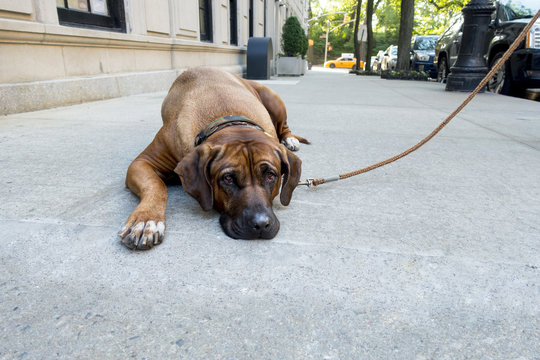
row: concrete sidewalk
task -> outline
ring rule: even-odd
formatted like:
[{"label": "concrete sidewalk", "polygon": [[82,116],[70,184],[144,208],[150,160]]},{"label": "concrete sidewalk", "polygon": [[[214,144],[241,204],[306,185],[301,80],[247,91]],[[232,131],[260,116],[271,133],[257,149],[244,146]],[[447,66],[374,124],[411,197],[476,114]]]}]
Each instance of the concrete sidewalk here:
[{"label": "concrete sidewalk", "polygon": [[[0,117],[0,233],[4,234],[0,256],[0,359],[506,359],[540,359],[539,323],[540,173],[540,103],[487,93],[481,94],[435,138],[418,151],[394,164],[357,177],[311,189],[298,187],[288,208],[275,202],[276,214],[282,223],[280,233],[272,241],[237,241],[226,237],[219,227],[217,212],[205,212],[179,187],[170,187],[165,242],[149,252],[131,252],[121,245],[116,234],[139,200],[123,186],[125,172],[132,159],[150,142],[161,123],[160,108],[165,93],[154,93],[29,113]],[[303,78],[281,78],[267,82],[286,102],[292,131],[313,141],[298,152],[303,161],[303,178],[333,175],[366,166],[396,154],[418,142],[463,101],[467,94],[445,92],[442,83],[393,81],[334,72],[311,71]]]}]

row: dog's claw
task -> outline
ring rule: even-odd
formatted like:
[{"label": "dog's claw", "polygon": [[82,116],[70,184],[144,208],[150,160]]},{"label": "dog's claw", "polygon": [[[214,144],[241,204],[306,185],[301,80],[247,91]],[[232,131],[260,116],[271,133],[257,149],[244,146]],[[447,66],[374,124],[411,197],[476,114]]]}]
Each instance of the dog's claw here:
[{"label": "dog's claw", "polygon": [[147,221],[145,222],[139,222],[131,226],[130,227],[127,223],[118,234],[122,239],[122,244],[131,249],[143,250],[147,250],[161,243],[164,236],[165,224],[161,221],[156,222],[154,221]]}]

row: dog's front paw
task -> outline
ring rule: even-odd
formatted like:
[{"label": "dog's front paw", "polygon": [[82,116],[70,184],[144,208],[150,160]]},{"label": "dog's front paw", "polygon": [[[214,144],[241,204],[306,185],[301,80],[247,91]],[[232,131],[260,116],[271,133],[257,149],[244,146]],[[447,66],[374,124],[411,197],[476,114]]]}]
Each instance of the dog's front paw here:
[{"label": "dog's front paw", "polygon": [[300,141],[293,137],[288,137],[282,140],[282,144],[286,146],[289,150],[294,151],[295,151],[299,150],[300,146]]},{"label": "dog's front paw", "polygon": [[132,221],[128,220],[118,235],[122,238],[122,243],[127,247],[131,249],[143,250],[147,250],[156,245],[160,244],[163,240],[165,228],[165,223],[162,221],[155,221],[151,220],[145,221]]}]

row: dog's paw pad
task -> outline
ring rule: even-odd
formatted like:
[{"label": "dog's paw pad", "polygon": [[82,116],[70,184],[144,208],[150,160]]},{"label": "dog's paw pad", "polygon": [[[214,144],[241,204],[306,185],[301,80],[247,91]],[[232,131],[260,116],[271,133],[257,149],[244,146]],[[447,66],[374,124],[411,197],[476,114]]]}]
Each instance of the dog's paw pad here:
[{"label": "dog's paw pad", "polygon": [[299,150],[300,146],[300,143],[296,138],[292,137],[288,137],[282,141],[282,144],[286,146],[289,150],[294,151],[295,151]]},{"label": "dog's paw pad", "polygon": [[165,224],[161,221],[156,222],[154,221],[148,221],[144,222],[139,222],[130,227],[127,225],[121,230],[119,234],[122,238],[122,243],[127,247],[131,249],[143,250],[147,250],[161,243],[164,236]]}]

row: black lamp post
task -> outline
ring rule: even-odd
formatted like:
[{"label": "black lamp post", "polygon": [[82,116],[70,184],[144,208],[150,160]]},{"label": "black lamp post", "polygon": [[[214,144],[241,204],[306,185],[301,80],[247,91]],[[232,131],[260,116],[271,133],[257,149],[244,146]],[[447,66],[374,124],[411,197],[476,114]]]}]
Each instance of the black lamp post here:
[{"label": "black lamp post", "polygon": [[463,31],[462,38],[457,60],[455,64],[450,70],[446,85],[446,91],[473,91],[488,72],[488,68],[484,59],[485,41],[486,34],[491,20],[491,15],[495,8],[490,0],[471,0],[462,10],[464,18]]}]

